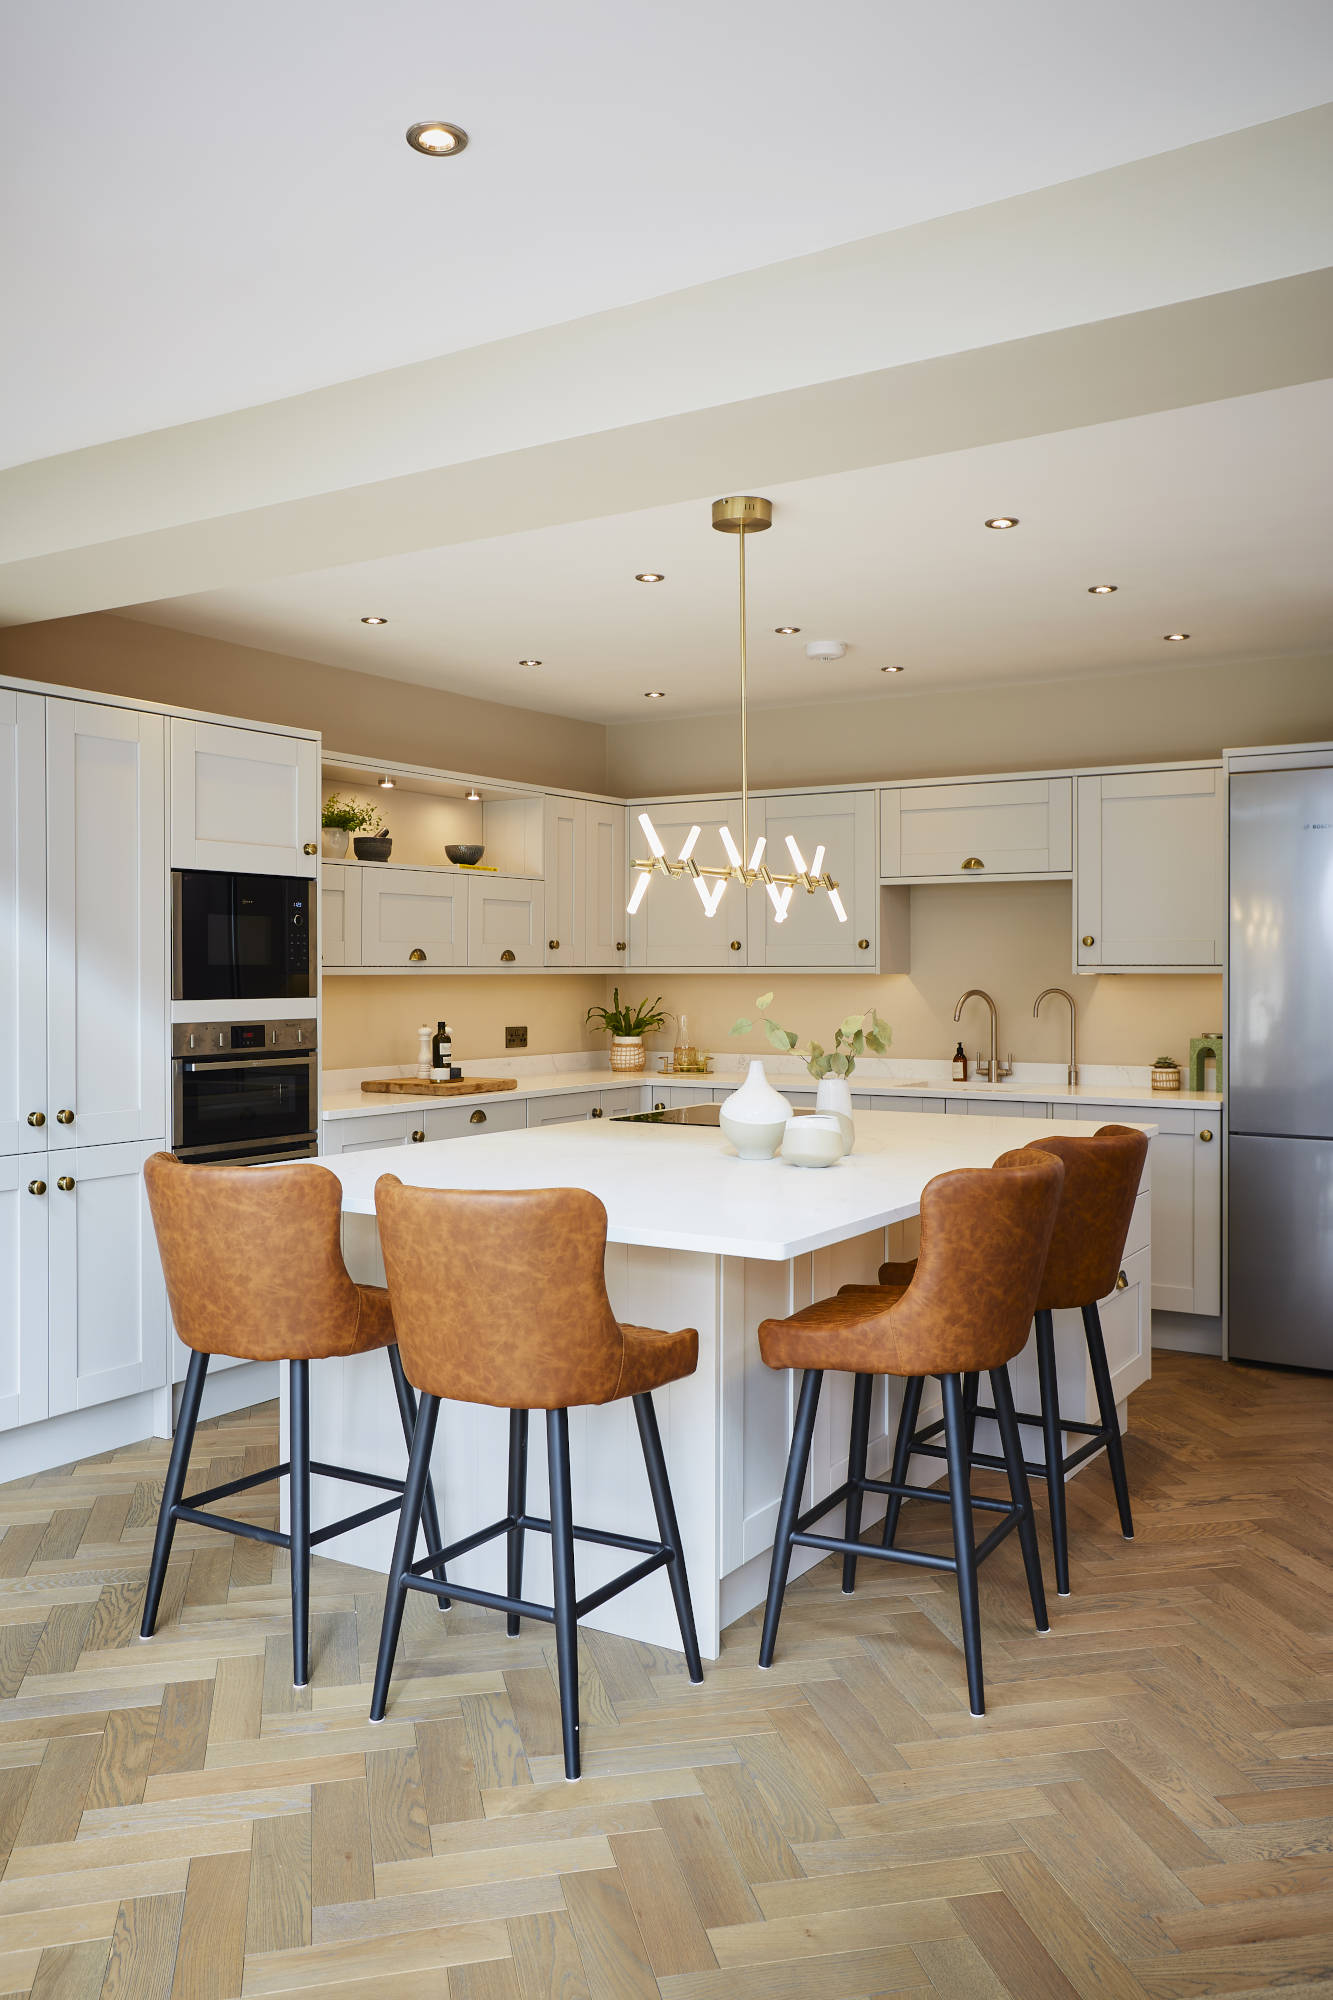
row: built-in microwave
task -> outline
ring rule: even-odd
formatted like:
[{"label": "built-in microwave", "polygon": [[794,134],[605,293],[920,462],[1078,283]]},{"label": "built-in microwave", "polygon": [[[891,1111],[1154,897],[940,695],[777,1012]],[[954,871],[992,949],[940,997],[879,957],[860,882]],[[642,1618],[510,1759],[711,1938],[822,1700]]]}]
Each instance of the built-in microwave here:
[{"label": "built-in microwave", "polygon": [[315,884],[311,879],[186,869],[173,871],[172,930],[173,999],[182,1000],[292,1000],[315,996]]}]

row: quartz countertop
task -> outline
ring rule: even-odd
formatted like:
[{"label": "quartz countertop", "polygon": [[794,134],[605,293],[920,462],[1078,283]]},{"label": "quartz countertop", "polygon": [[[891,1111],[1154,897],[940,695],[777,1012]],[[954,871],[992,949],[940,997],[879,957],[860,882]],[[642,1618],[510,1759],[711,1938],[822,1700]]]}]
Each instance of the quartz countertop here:
[{"label": "quartz countertop", "polygon": [[[803,1169],[781,1161],[742,1162],[717,1128],[581,1122],[329,1156],[322,1161],[342,1182],[344,1212],[373,1216],[375,1182],[387,1172],[414,1186],[493,1189],[574,1186],[596,1193],[607,1209],[609,1242],[782,1262],[917,1215],[922,1188],[937,1174],[961,1167],[988,1167],[1016,1142],[1012,1120],[979,1116],[938,1119],[885,1111],[858,1115],[856,1150],[828,1169]],[[1087,1125],[1053,1120],[1052,1133],[1085,1137]]]}]

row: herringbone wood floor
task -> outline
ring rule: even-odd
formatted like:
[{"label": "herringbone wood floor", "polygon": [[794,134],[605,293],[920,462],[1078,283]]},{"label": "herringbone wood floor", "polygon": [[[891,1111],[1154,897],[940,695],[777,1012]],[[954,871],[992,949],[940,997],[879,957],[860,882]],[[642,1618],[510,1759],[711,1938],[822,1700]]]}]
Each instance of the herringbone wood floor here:
[{"label": "herringbone wood floor", "polygon": [[[365,1717],[381,1600],[377,1577],[316,1559],[313,1687],[291,1690],[284,1559],[261,1546],[182,1528],[156,1640],[134,1636],[166,1448],[153,1442],[0,1490],[0,1828],[9,1859],[0,1886],[0,1993],[49,2000],[205,2000],[326,1991],[343,2000],[827,2000],[934,1993],[956,2000],[1162,2000],[1211,1993],[1333,1993],[1333,1383],[1161,1354],[1153,1383],[1134,1397],[1129,1452],[1139,1538],[1120,1540],[1105,1469],[1094,1465],[1071,1486],[1075,1595],[1052,1603],[1053,1635],[1033,1635],[1012,1538],[982,1572],[989,1716],[968,1717],[951,1578],[869,1564],[851,1601],[828,1562],[790,1591],[774,1671],[756,1671],[754,1620],[736,1628],[701,1690],[691,1690],[677,1657],[589,1633],[584,1640],[585,1781],[563,1782],[550,1630],[507,1641],[498,1617],[412,1600],[389,1720],[372,1730]],[[195,1484],[214,1483],[271,1458],[276,1418],[268,1406],[201,1430]],[[904,1517],[909,1537],[939,1532],[943,1509],[915,1506]]]}]

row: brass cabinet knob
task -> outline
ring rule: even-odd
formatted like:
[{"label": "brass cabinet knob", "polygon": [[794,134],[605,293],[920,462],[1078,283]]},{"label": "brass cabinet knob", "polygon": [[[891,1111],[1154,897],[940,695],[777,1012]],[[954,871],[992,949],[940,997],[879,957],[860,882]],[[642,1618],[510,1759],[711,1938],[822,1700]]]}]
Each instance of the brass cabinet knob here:
[{"label": "brass cabinet knob", "polygon": [[857,941],[857,948],[862,951],[869,950],[871,942],[868,938],[862,938]]},{"label": "brass cabinet knob", "polygon": [[426,961],[426,954],[422,948],[413,948],[409,955],[409,962],[415,962],[420,963]]},{"label": "brass cabinet knob", "polygon": [[1091,935],[1084,935],[1081,940],[1083,947],[1092,947],[1095,943],[1095,938]]},{"label": "brass cabinet knob", "polygon": [[553,938],[548,940],[548,949],[554,951],[560,949],[560,940]]},{"label": "brass cabinet knob", "polygon": [[627,942],[621,941],[616,944],[616,950],[619,952],[625,952],[627,949]]},{"label": "brass cabinet knob", "polygon": [[412,1131],[410,1136],[413,1143],[420,1143],[424,1142],[426,1135],[424,1130],[417,1129]]},{"label": "brass cabinet knob", "polygon": [[974,871],[984,869],[985,863],[981,858],[973,856],[965,859],[961,865],[961,871]]},{"label": "brass cabinet knob", "polygon": [[28,1183],[28,1190],[30,1194],[37,1195],[44,1195],[47,1190],[47,1185],[45,1181],[38,1179],[34,1179]]},{"label": "brass cabinet knob", "polygon": [[511,963],[515,962],[515,954],[511,949],[506,949],[501,953],[500,958],[502,963]]},{"label": "brass cabinet knob", "polygon": [[63,1108],[58,1110],[56,1116],[57,1122],[64,1126],[72,1125],[75,1115],[72,1109]]},{"label": "brass cabinet knob", "polygon": [[76,1184],[74,1177],[67,1175],[62,1175],[57,1180],[56,1186],[62,1191],[68,1192],[73,1190]]},{"label": "brass cabinet knob", "polygon": [[591,1119],[601,1119],[604,1115],[602,1107],[593,1107],[590,1113]]},{"label": "brass cabinet knob", "polygon": [[303,852],[308,856],[314,856],[317,852],[317,844],[312,842],[308,842],[304,844]]},{"label": "brass cabinet knob", "polygon": [[743,948],[740,940],[732,940],[730,944],[730,949],[734,952],[738,952]]},{"label": "brass cabinet knob", "polygon": [[666,1108],[665,1101],[655,1101],[653,1105],[654,1111],[662,1111]]},{"label": "brass cabinet knob", "polygon": [[1122,1268],[1118,1274],[1115,1283],[1115,1288],[1120,1291],[1128,1288],[1129,1281],[1127,1275]]},{"label": "brass cabinet knob", "polygon": [[1198,1136],[1200,1143],[1211,1143],[1213,1139],[1214,1135],[1211,1129],[1205,1128],[1200,1131]]},{"label": "brass cabinet knob", "polygon": [[470,1123],[474,1125],[484,1124],[487,1119],[487,1115],[484,1110],[478,1108],[473,1110],[470,1116]]},{"label": "brass cabinet knob", "polygon": [[39,1128],[45,1125],[46,1120],[44,1112],[39,1111],[35,1111],[28,1114],[27,1119],[28,1126]]}]

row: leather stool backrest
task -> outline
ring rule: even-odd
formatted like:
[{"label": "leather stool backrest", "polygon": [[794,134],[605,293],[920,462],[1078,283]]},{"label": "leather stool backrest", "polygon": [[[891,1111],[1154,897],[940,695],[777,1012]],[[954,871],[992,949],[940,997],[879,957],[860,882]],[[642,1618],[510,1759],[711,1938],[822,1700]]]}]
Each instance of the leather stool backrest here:
[{"label": "leather stool backrest", "polygon": [[625,1342],[607,1295],[604,1272],[606,1212],[599,1198],[579,1188],[487,1191],[417,1188],[387,1173],[375,1185],[380,1238],[400,1350],[410,1383],[429,1395],[508,1408],[565,1408],[611,1400],[621,1377]]},{"label": "leather stool backrest", "polygon": [[1020,1149],[1004,1156],[990,1169],[960,1169],[935,1177],[921,1193],[921,1248],[910,1287],[886,1314],[886,1328],[904,1372],[926,1374],[985,1372],[1002,1366],[1026,1344],[1064,1179],[1063,1165],[1051,1155]]},{"label": "leather stool backrest", "polygon": [[1115,1286],[1131,1222],[1148,1147],[1147,1135],[1124,1126],[1111,1124],[1086,1137],[1049,1137],[1031,1141],[1022,1152],[1042,1151],[1061,1160],[1065,1169],[1064,1186],[1037,1303],[1038,1311],[1089,1306],[1108,1295]]},{"label": "leather stool backrest", "polygon": [[173,1321],[182,1341],[199,1352],[258,1360],[313,1359],[353,1351],[360,1312],[359,1293],[344,1264],[340,1244],[341,1185],[328,1169],[306,1162],[262,1167],[182,1163],[166,1152],[149,1158],[144,1173]]}]

